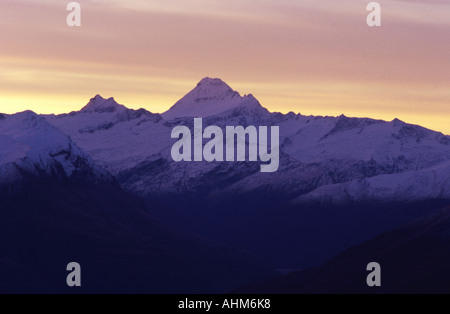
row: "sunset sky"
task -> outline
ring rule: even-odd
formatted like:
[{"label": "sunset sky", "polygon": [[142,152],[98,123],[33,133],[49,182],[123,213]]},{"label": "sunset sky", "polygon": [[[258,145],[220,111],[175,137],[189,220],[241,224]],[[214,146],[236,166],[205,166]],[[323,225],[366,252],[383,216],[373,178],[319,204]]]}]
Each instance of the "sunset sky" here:
[{"label": "sunset sky", "polygon": [[106,97],[115,97],[117,101],[131,108],[145,108],[152,112],[164,112],[206,76],[221,78],[242,94],[252,93],[264,106],[273,111],[320,115],[341,115],[378,118],[389,120],[396,118],[450,134],[450,0],[392,0],[378,1],[382,8],[382,27],[368,27],[366,23],[368,0],[156,0],[80,0],[82,11],[82,26],[71,28],[66,23],[68,0],[0,0],[0,112],[11,113],[30,109],[39,113],[60,113],[78,110],[96,94]]}]

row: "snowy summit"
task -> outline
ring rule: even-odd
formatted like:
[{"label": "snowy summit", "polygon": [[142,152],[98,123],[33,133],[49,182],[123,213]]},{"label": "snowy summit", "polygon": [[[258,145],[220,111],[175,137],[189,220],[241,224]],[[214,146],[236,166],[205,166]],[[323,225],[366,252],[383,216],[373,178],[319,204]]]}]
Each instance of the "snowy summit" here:
[{"label": "snowy summit", "polygon": [[97,112],[95,113],[113,112],[126,110],[126,107],[117,103],[113,97],[106,99],[99,95],[94,96],[90,101],[81,111],[85,113],[90,113]]},{"label": "snowy summit", "polygon": [[104,170],[96,166],[90,156],[83,151],[65,134],[49,123],[42,117],[31,111],[27,111],[11,115],[0,115],[0,186],[14,182],[24,176],[24,174],[35,176],[41,175],[44,173],[51,176],[71,176],[75,173],[80,173],[89,174],[100,178],[109,176]]},{"label": "snowy summit", "polygon": [[257,100],[251,95],[241,96],[239,92],[235,91],[228,85],[220,79],[207,77],[201,80],[194,89],[181,99],[172,107],[161,115],[166,119],[170,119],[188,117],[195,117],[202,118],[208,116],[217,114],[237,107],[255,103],[259,104]]}]

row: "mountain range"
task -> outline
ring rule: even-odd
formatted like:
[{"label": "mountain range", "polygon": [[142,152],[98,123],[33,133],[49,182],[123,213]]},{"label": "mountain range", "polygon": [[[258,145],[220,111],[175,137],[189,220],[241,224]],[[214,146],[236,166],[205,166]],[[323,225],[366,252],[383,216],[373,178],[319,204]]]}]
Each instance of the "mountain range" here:
[{"label": "mountain range", "polygon": [[251,254],[170,229],[150,215],[142,200],[123,190],[112,174],[98,165],[65,134],[34,113],[26,112],[13,115],[2,115],[0,121],[0,138],[3,145],[0,157],[0,238],[0,293],[72,293],[65,282],[67,263],[77,262],[82,265],[84,286],[78,289],[78,293],[130,293],[134,292],[161,293],[190,293],[225,292],[260,278],[273,276],[275,272],[265,263]]},{"label": "mountain range", "polygon": [[[153,193],[161,194],[181,191],[203,189],[205,184],[198,178],[210,176],[220,168],[236,168],[237,164],[197,163],[171,163],[170,148],[174,142],[169,136],[174,125],[192,126],[194,117],[203,117],[206,125],[276,125],[280,127],[281,137],[282,162],[281,169],[267,181],[265,174],[253,172],[256,168],[246,164],[238,165],[246,169],[233,170],[228,176],[233,178],[216,184],[207,183],[209,195],[215,192],[239,194],[269,187],[290,197],[284,200],[297,203],[312,202],[339,204],[358,201],[406,201],[441,198],[450,198],[450,182],[446,175],[450,169],[450,137],[424,128],[397,120],[390,122],[361,118],[304,116],[292,113],[287,114],[273,113],[262,107],[253,96],[241,96],[220,80],[204,78],[197,87],[162,115],[151,113],[143,109],[134,111],[120,105],[113,99],[104,99],[97,95],[81,111],[59,116],[46,116],[46,120],[68,135],[100,164],[116,175],[127,189],[144,194]],[[160,163],[167,166],[143,175],[133,176],[137,170]],[[166,180],[158,180],[154,177],[164,176]],[[245,175],[236,174],[242,170],[246,171]]]},{"label": "mountain range", "polygon": [[[141,278],[127,290],[141,290],[145,278],[156,278],[152,271],[146,270],[148,277],[136,275],[135,269],[141,269],[147,260],[157,260],[161,274],[171,273],[170,288],[160,277],[152,288],[160,286],[160,291],[178,291],[174,286],[183,291],[226,291],[274,276],[269,266],[254,256],[259,256],[275,268],[301,269],[319,265],[348,248],[416,219],[435,214],[450,203],[450,136],[396,119],[390,122],[365,118],[306,116],[292,112],[285,114],[270,111],[263,107],[253,95],[242,96],[220,79],[205,78],[190,92],[165,113],[156,114],[143,109],[133,110],[119,104],[112,98],[94,97],[80,111],[59,115],[37,115],[31,112],[0,116],[0,192],[6,198],[0,205],[5,236],[20,238],[15,245],[5,246],[0,253],[0,261],[19,269],[31,269],[25,257],[13,249],[19,244],[33,253],[34,241],[28,242],[19,235],[22,222],[40,227],[29,232],[33,239],[47,241],[35,235],[47,229],[53,237],[60,233],[63,226],[73,224],[74,229],[67,228],[67,241],[74,241],[74,251],[88,259],[78,242],[92,242],[111,249],[116,241],[120,243],[116,252],[105,250],[123,265],[125,260],[142,265],[138,267],[126,267],[133,278]],[[176,140],[171,138],[173,127],[184,125],[192,130],[194,117],[202,117],[204,126],[278,126],[280,131],[280,167],[276,173],[260,173],[259,162],[173,162],[170,149]],[[198,262],[202,280],[192,287],[186,284],[196,272],[190,267]],[[162,266],[186,264],[177,274]],[[61,243],[55,240],[48,246],[55,250]],[[80,235],[76,227],[90,227]],[[218,268],[230,270],[217,276]],[[41,218],[38,210],[46,212]],[[88,251],[95,252],[93,244]]]},{"label": "mountain range", "polygon": [[[307,116],[293,113],[283,114],[270,112],[251,95],[242,96],[219,79],[205,78],[190,92],[166,112],[160,115],[143,110],[130,110],[113,100],[96,96],[80,111],[62,115],[43,117],[50,123],[67,134],[100,165],[112,173],[124,189],[150,203],[161,204],[164,210],[151,210],[152,214],[174,228],[250,250],[282,268],[306,267],[323,261],[349,246],[396,227],[446,204],[450,197],[450,136],[397,120],[389,122],[364,118]],[[228,126],[280,126],[280,169],[274,174],[260,173],[258,163],[244,162],[173,162],[170,151],[175,140],[171,139],[171,130],[180,124],[193,128],[193,117],[202,117],[204,126],[215,125],[224,128]],[[324,232],[313,232],[314,228],[325,229]]]}]

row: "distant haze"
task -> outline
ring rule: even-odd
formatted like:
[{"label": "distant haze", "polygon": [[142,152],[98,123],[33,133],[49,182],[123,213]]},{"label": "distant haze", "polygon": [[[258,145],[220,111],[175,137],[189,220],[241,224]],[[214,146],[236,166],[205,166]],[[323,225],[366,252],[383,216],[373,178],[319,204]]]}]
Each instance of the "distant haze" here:
[{"label": "distant haze", "polygon": [[1,0],[0,5],[0,112],[12,113],[28,109],[41,113],[61,113],[79,109],[95,94],[112,97],[132,108],[142,107],[152,112],[165,112],[204,76],[220,77],[243,95],[251,93],[269,110],[283,112],[294,111],[302,114],[364,116],[389,120],[397,118],[449,134],[450,100],[450,1],[386,1],[378,1],[382,8],[382,27],[368,28],[366,5],[371,1],[351,0],[342,1],[322,0],[283,1],[267,0],[216,1],[208,0],[126,0],[79,0],[82,7],[82,28],[71,28],[66,25],[66,5],[71,1],[51,0]]}]

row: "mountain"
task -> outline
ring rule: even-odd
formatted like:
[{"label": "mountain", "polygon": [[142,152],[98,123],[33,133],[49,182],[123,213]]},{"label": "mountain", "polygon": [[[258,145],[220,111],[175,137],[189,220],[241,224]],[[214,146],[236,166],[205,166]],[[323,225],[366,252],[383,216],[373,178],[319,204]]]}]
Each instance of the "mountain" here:
[{"label": "mountain", "polygon": [[1,146],[0,159],[0,188],[5,188],[21,179],[25,179],[26,175],[42,176],[44,175],[62,177],[80,176],[95,177],[102,180],[104,179],[112,180],[112,176],[108,174],[105,170],[95,165],[91,157],[80,149],[69,137],[47,122],[41,117],[31,111],[27,111],[13,115],[0,115],[0,142]]},{"label": "mountain", "polygon": [[168,120],[177,118],[192,117],[202,118],[208,116],[220,113],[241,106],[259,106],[258,101],[251,95],[242,96],[221,80],[216,78],[215,79],[207,78],[202,79],[194,89],[181,99],[172,107],[169,110],[162,114],[163,118]]},{"label": "mountain", "polygon": [[95,97],[91,99],[89,103],[86,106],[81,109],[81,112],[86,113],[116,113],[118,112],[123,113],[128,111],[126,107],[117,103],[114,98],[105,99],[100,96],[101,95],[96,95]]},{"label": "mountain", "polygon": [[[67,136],[33,112],[25,112],[17,114],[0,116],[0,226],[0,288],[0,293],[175,293],[198,293],[225,292],[242,284],[273,276],[274,272],[262,261],[245,252],[212,243],[184,233],[173,231],[151,216],[141,200],[124,191],[112,175],[100,167]],[[82,287],[73,289],[66,286],[66,265],[72,262],[79,262],[82,268]],[[112,113],[110,105],[102,107],[101,113]],[[99,113],[89,107],[87,111],[91,114]],[[128,110],[122,109],[119,114],[125,114]],[[151,208],[157,205],[147,204]]]},{"label": "mountain", "polygon": [[[206,78],[162,116],[143,110],[129,110],[111,100],[96,97],[81,111],[59,116],[45,116],[46,120],[67,134],[99,164],[111,172],[125,190],[144,199],[149,203],[162,205],[151,209],[152,214],[173,227],[218,241],[240,246],[266,258],[279,267],[300,268],[319,264],[348,247],[359,243],[450,204],[450,136],[397,120],[390,122],[364,118],[308,116],[292,113],[285,114],[268,112],[253,96],[242,97],[221,80]],[[203,117],[203,128],[215,124],[223,129],[227,126],[278,126],[280,131],[280,167],[276,173],[260,173],[260,162],[173,162],[170,149],[176,140],[171,138],[172,129],[183,124],[193,130],[193,117]]]},{"label": "mountain", "polygon": [[[291,273],[291,274],[238,290],[239,293],[269,294],[281,293],[286,294],[313,293],[441,293],[450,294],[450,270],[448,266],[450,262],[450,207],[435,214],[382,235],[374,239],[349,249],[330,260],[320,267]],[[372,262],[378,262],[381,267],[381,287],[368,287],[365,280],[369,273],[365,267]]]},{"label": "mountain", "polygon": [[168,130],[161,125],[162,117],[157,114],[153,114],[143,109],[137,110],[128,109],[116,102],[113,98],[105,99],[97,94],[81,111],[57,116],[53,115],[43,116],[46,120],[70,136],[76,143],[83,143],[83,149],[93,157],[97,163],[114,172],[125,167],[132,167],[150,155],[157,154],[162,147],[168,144],[166,138]]},{"label": "mountain", "polygon": [[375,202],[395,202],[406,201],[404,202],[418,201],[426,199],[450,199],[450,161],[424,169],[400,173],[394,176],[386,174],[376,176],[328,186],[323,186],[294,200],[293,203],[319,202],[340,203],[344,204],[363,199],[368,199]]}]

